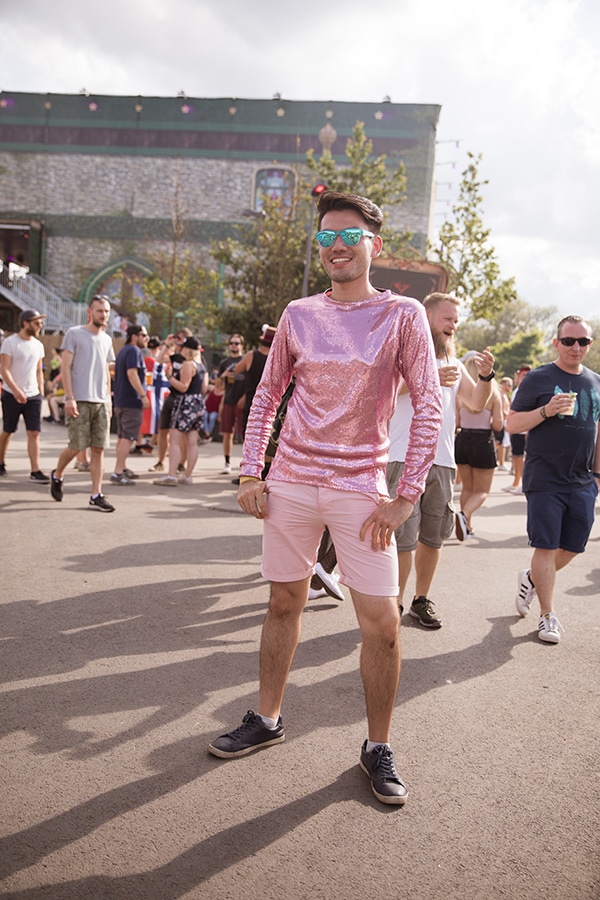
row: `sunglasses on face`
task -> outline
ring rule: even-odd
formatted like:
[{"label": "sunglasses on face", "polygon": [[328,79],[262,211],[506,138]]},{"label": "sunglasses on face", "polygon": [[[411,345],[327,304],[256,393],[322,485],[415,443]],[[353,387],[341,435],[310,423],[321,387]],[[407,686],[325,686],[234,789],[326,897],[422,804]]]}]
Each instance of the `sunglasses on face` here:
[{"label": "sunglasses on face", "polygon": [[592,339],[588,337],[575,338],[571,337],[562,337],[557,339],[560,343],[567,347],[572,347],[576,343],[578,343],[580,347],[585,347],[591,344]]},{"label": "sunglasses on face", "polygon": [[241,345],[241,342],[239,341],[230,341],[229,344],[231,346],[237,346]]},{"label": "sunglasses on face", "polygon": [[360,228],[347,228],[341,231],[327,230],[323,230],[316,233],[316,237],[317,241],[321,247],[328,248],[333,245],[337,236],[341,238],[342,242],[347,246],[353,246],[357,245],[363,236],[367,237],[374,238],[374,233]]}]

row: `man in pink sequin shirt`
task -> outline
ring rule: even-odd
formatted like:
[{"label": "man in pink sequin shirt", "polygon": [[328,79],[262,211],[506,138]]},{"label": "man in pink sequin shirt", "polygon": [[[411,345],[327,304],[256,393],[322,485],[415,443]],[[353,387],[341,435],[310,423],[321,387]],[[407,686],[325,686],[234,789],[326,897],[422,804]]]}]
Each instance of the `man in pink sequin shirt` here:
[{"label": "man in pink sequin shirt", "polygon": [[[281,318],[253,404],[245,435],[238,501],[244,511],[264,521],[263,574],[271,583],[270,601],[261,636],[259,714],[249,711],[240,727],[210,743],[208,751],[222,758],[238,757],[285,740],[280,713],[286,681],[300,636],[301,619],[324,525],[328,526],[337,551],[342,583],[349,586],[362,634],[361,669],[367,707],[368,737],[361,750],[360,767],[369,775],[374,795],[384,803],[402,805],[408,793],[396,770],[388,739],[400,672],[397,558],[393,531],[407,519],[424,488],[442,422],[440,390],[432,339],[421,303],[374,288],[369,279],[370,261],[381,253],[382,210],[366,198],[327,191],[318,201],[320,260],[333,285],[327,292],[289,303]],[[389,425],[401,381],[406,381],[415,409],[407,460],[395,499],[390,499],[384,478],[389,446]],[[266,482],[260,480],[270,429],[279,402],[293,375],[297,381],[279,439],[278,451]]]}]

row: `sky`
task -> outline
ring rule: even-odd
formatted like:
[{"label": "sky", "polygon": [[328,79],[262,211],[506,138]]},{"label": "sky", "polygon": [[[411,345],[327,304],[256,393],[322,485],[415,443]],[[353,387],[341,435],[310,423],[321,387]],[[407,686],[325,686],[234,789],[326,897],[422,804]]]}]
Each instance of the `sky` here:
[{"label": "sky", "polygon": [[276,93],[289,100],[380,102],[388,95],[393,102],[441,105],[436,162],[435,226],[440,227],[456,199],[468,152],[482,155],[478,175],[488,182],[483,189],[483,221],[490,232],[503,278],[514,276],[519,295],[534,307],[555,306],[559,316],[571,313],[600,318],[600,214],[600,2],[593,0],[382,0],[373,6],[363,0],[304,0],[300,3],[185,0],[104,0],[102,4],[74,3],[70,0],[0,0],[0,21],[3,49],[0,59],[0,89],[7,91],[78,93],[81,89],[100,94],[157,96],[224,97],[268,100]]}]

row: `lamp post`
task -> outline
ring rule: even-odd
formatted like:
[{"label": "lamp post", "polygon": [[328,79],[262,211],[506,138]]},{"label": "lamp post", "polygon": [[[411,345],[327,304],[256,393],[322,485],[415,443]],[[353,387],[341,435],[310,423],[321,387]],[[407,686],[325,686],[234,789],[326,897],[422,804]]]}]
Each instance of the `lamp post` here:
[{"label": "lamp post", "polygon": [[301,294],[304,298],[307,294],[311,260],[312,243],[315,215],[316,201],[319,196],[327,190],[327,185],[323,182],[319,182],[312,188],[311,195],[310,220],[307,239],[305,258],[305,263]]}]

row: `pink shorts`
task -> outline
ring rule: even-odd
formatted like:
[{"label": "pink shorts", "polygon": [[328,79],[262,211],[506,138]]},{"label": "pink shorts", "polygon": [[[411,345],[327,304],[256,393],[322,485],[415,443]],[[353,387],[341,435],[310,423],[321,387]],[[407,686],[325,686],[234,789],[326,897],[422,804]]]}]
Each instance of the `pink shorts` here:
[{"label": "pink shorts", "polygon": [[275,582],[293,582],[309,577],[313,572],[324,527],[328,526],[336,550],[341,583],[364,594],[381,597],[395,597],[399,594],[398,573],[398,562],[395,539],[385,551],[372,549],[369,532],[363,542],[359,537],[362,524],[380,504],[379,494],[363,493],[268,480],[267,517],[264,522],[262,574],[267,580]]}]

